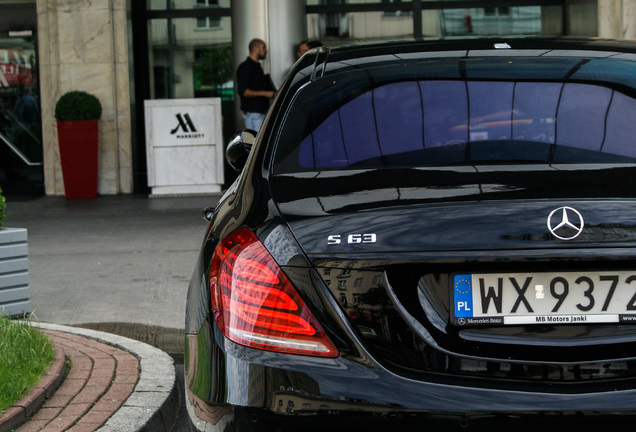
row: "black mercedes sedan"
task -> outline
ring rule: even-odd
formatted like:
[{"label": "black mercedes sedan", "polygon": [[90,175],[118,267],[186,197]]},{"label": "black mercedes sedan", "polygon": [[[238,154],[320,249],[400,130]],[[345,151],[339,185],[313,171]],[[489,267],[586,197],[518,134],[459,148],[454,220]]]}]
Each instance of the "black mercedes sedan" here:
[{"label": "black mercedes sedan", "polygon": [[210,222],[190,285],[186,308],[185,389],[191,429],[201,431],[354,431],[501,430],[532,426],[546,430],[598,430],[623,422],[633,424],[636,412],[636,44],[596,40],[501,38],[463,40],[394,42],[311,50],[294,66],[280,90],[258,135],[248,130],[238,133],[228,146],[228,160],[241,174],[215,207],[204,212]]}]

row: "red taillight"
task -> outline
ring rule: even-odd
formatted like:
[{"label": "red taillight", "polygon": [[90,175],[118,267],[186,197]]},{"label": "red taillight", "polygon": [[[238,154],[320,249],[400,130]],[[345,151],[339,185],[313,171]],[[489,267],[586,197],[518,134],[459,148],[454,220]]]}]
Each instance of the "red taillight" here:
[{"label": "red taillight", "polygon": [[284,273],[263,245],[248,228],[240,228],[218,244],[213,255],[210,272],[210,285],[213,311],[217,324],[225,336],[236,343],[255,348],[281,352],[327,357],[338,357],[338,351],[326,334]]}]

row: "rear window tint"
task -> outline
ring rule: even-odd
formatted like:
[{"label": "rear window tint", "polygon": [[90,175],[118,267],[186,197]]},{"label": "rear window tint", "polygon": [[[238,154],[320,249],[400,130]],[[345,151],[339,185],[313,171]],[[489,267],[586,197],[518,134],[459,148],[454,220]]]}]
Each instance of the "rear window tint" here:
[{"label": "rear window tint", "polygon": [[[556,80],[554,75],[541,79],[540,72],[547,67],[541,63],[535,68],[527,62],[513,72],[514,80],[503,79],[505,63],[472,68],[479,71],[477,80],[470,77],[471,66],[455,62],[455,68],[441,67],[437,75],[433,63],[420,68],[410,66],[411,76],[392,75],[387,68],[381,73],[359,71],[323,79],[321,83],[313,83],[299,92],[281,133],[275,157],[274,173],[336,169],[391,167],[429,167],[486,164],[550,163],[632,163],[636,157],[635,131],[636,105],[633,90],[621,79],[628,71],[636,72],[630,62],[605,61],[612,64],[605,75],[588,73],[579,64],[574,75],[563,68],[564,79]],[[590,67],[599,70],[603,67],[596,60]],[[584,79],[573,79],[575,74]],[[496,78],[486,80],[489,74]]]}]

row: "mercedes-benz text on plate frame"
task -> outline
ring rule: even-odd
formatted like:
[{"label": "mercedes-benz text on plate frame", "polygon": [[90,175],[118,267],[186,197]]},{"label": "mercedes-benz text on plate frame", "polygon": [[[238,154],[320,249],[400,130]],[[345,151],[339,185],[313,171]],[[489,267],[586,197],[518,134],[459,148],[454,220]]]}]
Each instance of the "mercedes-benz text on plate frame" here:
[{"label": "mercedes-benz text on plate frame", "polygon": [[636,271],[617,271],[615,272],[566,272],[530,273],[455,274],[453,278],[454,323],[458,325],[527,324],[602,323],[636,323]]}]

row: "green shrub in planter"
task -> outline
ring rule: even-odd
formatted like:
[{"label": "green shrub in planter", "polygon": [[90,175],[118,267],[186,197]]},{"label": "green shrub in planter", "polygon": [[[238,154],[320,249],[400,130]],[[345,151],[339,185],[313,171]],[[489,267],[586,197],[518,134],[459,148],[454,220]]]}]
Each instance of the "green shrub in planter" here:
[{"label": "green shrub in planter", "polygon": [[2,190],[0,187],[0,229],[3,225],[4,221],[6,217],[6,203],[5,198],[2,194]]},{"label": "green shrub in planter", "polygon": [[102,107],[98,98],[84,91],[70,91],[61,96],[56,105],[55,110],[55,117],[57,121],[93,120],[97,120],[101,117],[102,111]]}]

